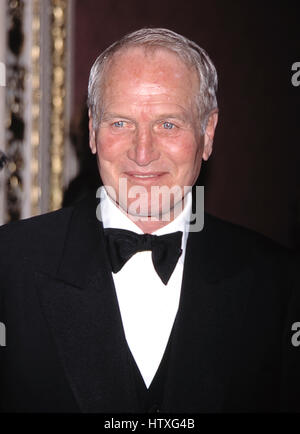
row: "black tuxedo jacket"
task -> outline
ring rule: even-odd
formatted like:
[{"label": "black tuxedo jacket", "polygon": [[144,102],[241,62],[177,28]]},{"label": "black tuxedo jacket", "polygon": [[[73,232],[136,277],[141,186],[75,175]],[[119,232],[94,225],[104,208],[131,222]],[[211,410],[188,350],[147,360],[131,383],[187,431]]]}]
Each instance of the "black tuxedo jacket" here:
[{"label": "black tuxedo jacket", "polygon": [[[134,384],[128,365],[128,352],[113,281],[104,244],[102,224],[96,219],[96,200],[89,198],[73,206],[52,213],[3,226],[0,230],[0,321],[6,325],[6,346],[0,347],[0,411],[27,412],[141,412]],[[300,410],[299,349],[291,344],[291,323],[300,320],[298,289],[291,278],[289,253],[274,243],[246,229],[228,223],[206,214],[204,228],[201,232],[189,234],[185,262],[179,310],[174,324],[161,412],[220,412],[293,411]]]}]

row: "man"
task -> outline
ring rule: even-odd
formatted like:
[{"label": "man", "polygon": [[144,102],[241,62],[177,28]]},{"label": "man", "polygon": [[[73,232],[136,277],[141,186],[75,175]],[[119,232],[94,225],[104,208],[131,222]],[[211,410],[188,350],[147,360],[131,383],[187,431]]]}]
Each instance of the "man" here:
[{"label": "man", "polygon": [[[227,412],[296,410],[297,387],[293,386],[297,354],[291,344],[291,308],[295,308],[289,253],[260,235],[205,214],[203,229],[197,222],[202,217],[196,202],[200,200],[195,184],[200,171],[202,159],[207,160],[211,154],[218,113],[216,97],[217,77],[214,66],[205,51],[184,37],[165,29],[142,29],[115,43],[99,56],[91,70],[89,85],[90,149],[96,155],[103,187],[97,195],[102,199],[88,198],[71,207],[1,228],[1,301],[0,320],[7,326],[6,347],[1,348],[0,393],[2,411],[59,412]],[[196,225],[191,222],[192,213],[196,208]]]}]

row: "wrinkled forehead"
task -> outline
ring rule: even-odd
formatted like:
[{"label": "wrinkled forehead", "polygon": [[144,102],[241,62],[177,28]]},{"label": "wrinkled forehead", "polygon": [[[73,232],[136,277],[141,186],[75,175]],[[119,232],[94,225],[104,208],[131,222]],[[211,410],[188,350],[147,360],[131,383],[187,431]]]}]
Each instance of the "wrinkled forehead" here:
[{"label": "wrinkled forehead", "polygon": [[117,86],[120,83],[125,81],[132,86],[138,85],[142,81],[156,83],[169,83],[180,88],[184,84],[189,94],[198,92],[199,86],[199,80],[197,71],[195,67],[185,61],[176,53],[167,48],[158,46],[139,46],[133,47],[123,48],[114,53],[114,54],[107,64],[104,73],[102,85],[102,90],[104,94],[106,89]]},{"label": "wrinkled forehead", "polygon": [[131,47],[126,49],[116,52],[110,62],[106,71],[101,90],[102,110],[105,110],[116,98],[125,100],[128,96],[132,102],[137,97],[137,104],[144,94],[146,96],[148,93],[150,98],[154,98],[154,94],[160,95],[162,93],[169,94],[171,98],[187,102],[191,108],[194,105],[196,96],[198,95],[199,85],[198,76],[194,68],[187,66],[177,54],[167,49],[158,47],[146,49],[143,47]]}]

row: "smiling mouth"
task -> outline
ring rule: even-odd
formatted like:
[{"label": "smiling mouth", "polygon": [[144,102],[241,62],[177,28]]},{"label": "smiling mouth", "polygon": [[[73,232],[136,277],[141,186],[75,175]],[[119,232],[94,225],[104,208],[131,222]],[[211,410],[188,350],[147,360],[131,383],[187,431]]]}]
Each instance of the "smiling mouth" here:
[{"label": "smiling mouth", "polygon": [[147,173],[129,172],[125,172],[126,175],[130,177],[135,179],[146,180],[153,180],[158,178],[166,174],[166,172],[155,172]]},{"label": "smiling mouth", "polygon": [[158,176],[156,175],[130,175],[133,176],[137,178],[153,178]]}]

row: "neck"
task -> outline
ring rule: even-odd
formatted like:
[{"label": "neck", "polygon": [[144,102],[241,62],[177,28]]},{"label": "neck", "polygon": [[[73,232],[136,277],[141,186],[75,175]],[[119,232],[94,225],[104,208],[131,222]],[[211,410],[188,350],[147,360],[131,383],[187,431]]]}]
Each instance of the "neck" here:
[{"label": "neck", "polygon": [[184,204],[184,200],[183,199],[178,203],[171,209],[167,213],[163,214],[156,218],[150,216],[146,216],[137,218],[136,216],[126,213],[127,217],[131,220],[145,233],[151,233],[169,224],[182,212]]}]

